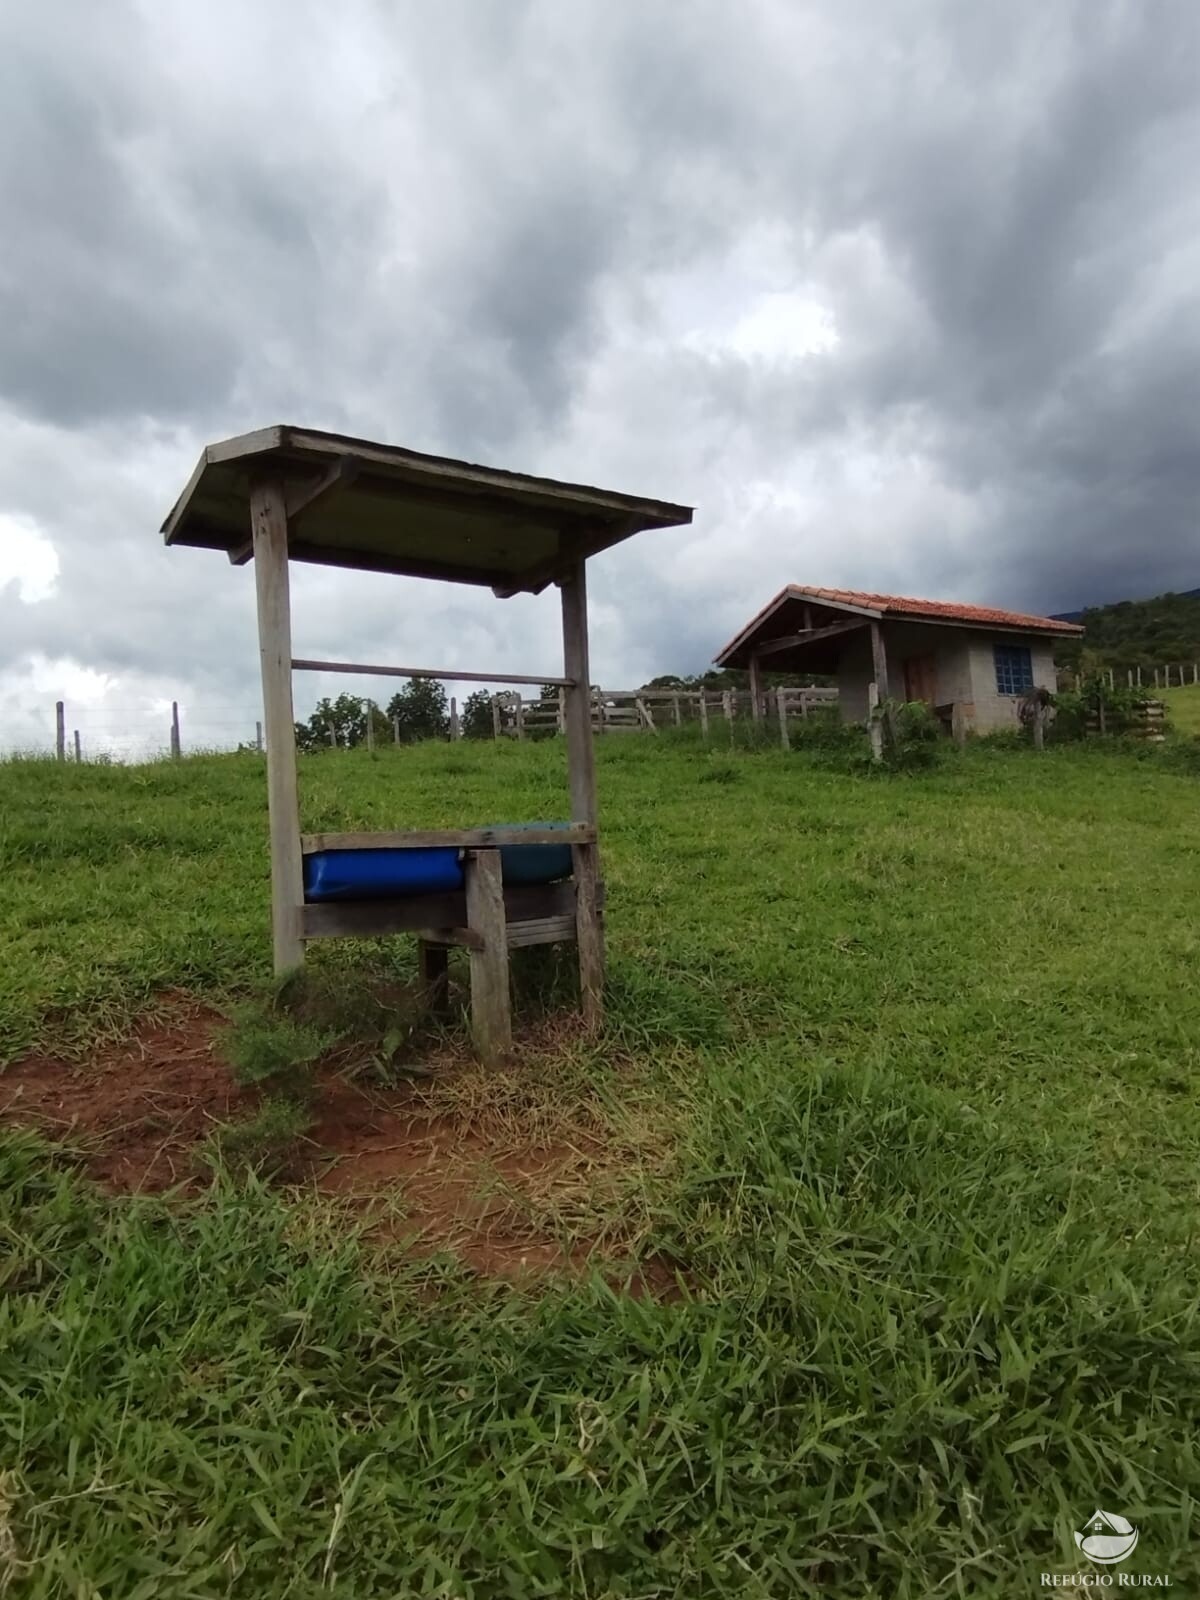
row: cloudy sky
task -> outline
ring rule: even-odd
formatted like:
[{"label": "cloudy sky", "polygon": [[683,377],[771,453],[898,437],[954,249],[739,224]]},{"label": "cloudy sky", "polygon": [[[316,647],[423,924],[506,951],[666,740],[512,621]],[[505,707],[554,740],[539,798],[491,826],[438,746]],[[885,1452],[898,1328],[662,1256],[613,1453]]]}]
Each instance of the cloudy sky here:
[{"label": "cloudy sky", "polygon": [[[1200,584],[1200,7],[1192,0],[662,0],[340,0],[49,0],[0,8],[0,749],[49,738],[57,697],[94,747],[120,730],[165,736],[164,704],[180,699],[186,733],[205,743],[251,733],[258,703],[252,573],[207,552],[162,549],[158,528],[205,442],[284,420],[694,504],[694,528],[643,536],[592,565],[593,676],[613,686],[700,667],[784,581],[829,583],[1049,610]],[[301,569],[293,590],[299,653],[502,670],[557,670],[555,595],[498,602],[484,591]],[[301,703],[320,690],[371,683],[297,681]]]}]

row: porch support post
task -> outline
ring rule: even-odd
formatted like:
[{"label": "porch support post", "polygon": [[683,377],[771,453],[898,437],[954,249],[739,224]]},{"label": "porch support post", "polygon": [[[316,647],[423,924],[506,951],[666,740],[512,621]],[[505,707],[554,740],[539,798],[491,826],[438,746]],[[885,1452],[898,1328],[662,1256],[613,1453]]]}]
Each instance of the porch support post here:
[{"label": "porch support post", "polygon": [[880,700],[885,701],[889,698],[888,672],[885,647],[882,628],[878,621],[872,620],[870,624],[870,631],[873,665],[873,674]]},{"label": "porch support post", "polygon": [[[572,821],[597,827],[597,808],[591,701],[585,562],[580,558],[560,581],[562,614],[564,676],[574,681],[566,690],[563,708]],[[598,1024],[603,1016],[604,939],[599,900],[599,866],[598,843],[572,846],[576,907],[576,930],[582,1012],[588,1025]]]},{"label": "porch support post", "polygon": [[283,483],[276,479],[261,479],[251,489],[251,529],[256,581],[257,608],[266,746],[271,868],[272,922],[275,972],[280,975],[301,965],[305,957],[302,933],[303,879],[291,670],[291,638],[286,501]]},{"label": "porch support post", "polygon": [[752,716],[755,721],[761,720],[762,712],[760,669],[759,658],[756,654],[752,654],[748,663],[749,683]]}]

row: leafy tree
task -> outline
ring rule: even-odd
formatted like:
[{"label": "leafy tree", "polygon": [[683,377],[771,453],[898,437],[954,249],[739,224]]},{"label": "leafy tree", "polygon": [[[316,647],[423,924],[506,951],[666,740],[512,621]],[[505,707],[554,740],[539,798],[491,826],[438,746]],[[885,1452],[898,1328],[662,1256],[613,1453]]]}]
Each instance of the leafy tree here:
[{"label": "leafy tree", "polygon": [[423,739],[447,737],[449,732],[448,700],[444,687],[434,679],[409,679],[403,689],[393,696],[387,707],[387,719],[396,729],[400,742],[413,742]]},{"label": "leafy tree", "polygon": [[304,752],[330,748],[333,743],[342,748],[365,742],[367,721],[366,703],[359,697],[344,693],[333,700],[325,698],[320,701],[307,723],[295,723],[297,746]]},{"label": "leafy tree", "polygon": [[474,691],[466,697],[461,712],[460,726],[463,737],[472,739],[493,738],[494,729],[491,705],[491,697],[486,690],[480,689]]}]

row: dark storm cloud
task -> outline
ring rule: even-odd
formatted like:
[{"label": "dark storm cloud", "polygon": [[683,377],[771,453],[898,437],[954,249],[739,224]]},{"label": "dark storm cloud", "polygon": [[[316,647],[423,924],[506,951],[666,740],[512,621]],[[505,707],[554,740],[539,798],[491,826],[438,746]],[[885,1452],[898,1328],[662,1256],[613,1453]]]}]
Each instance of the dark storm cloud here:
[{"label": "dark storm cloud", "polygon": [[[696,502],[696,531],[603,558],[594,583],[608,676],[700,665],[772,590],[790,579],[868,584],[1050,609],[1200,581],[1195,528],[1199,492],[1200,316],[1198,312],[1200,11],[1187,0],[965,6],[943,0],[757,0],[662,10],[592,4],[328,9],[299,5],[10,9],[0,27],[0,512],[35,519],[60,554],[59,591],[33,607],[0,590],[6,658],[60,651],[110,670],[151,675],[166,659],[197,675],[215,658],[245,684],[250,612],[244,574],[191,557],[192,612],[171,615],[188,557],[139,559],[205,438],[292,419]],[[386,649],[392,636],[467,639],[517,652],[527,614],[473,594],[430,603],[327,577],[321,629]],[[824,307],[838,336],[833,349],[793,349],[771,296]],[[749,342],[739,331],[748,312],[767,319]]]}]

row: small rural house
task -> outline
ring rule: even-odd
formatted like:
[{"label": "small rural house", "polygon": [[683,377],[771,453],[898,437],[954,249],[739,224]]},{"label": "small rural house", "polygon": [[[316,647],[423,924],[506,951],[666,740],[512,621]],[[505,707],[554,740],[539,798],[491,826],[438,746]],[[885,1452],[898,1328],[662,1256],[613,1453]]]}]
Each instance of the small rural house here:
[{"label": "small rural house", "polygon": [[1055,690],[1054,641],[1084,632],[1077,624],[988,607],[791,584],[780,591],[716,657],[717,666],[749,670],[755,715],[761,713],[760,681],[763,672],[828,674],[836,677],[843,721],[863,721],[869,716],[873,685],[878,697],[927,702],[950,728],[986,732],[1017,725],[1019,700],[1033,686]]}]

